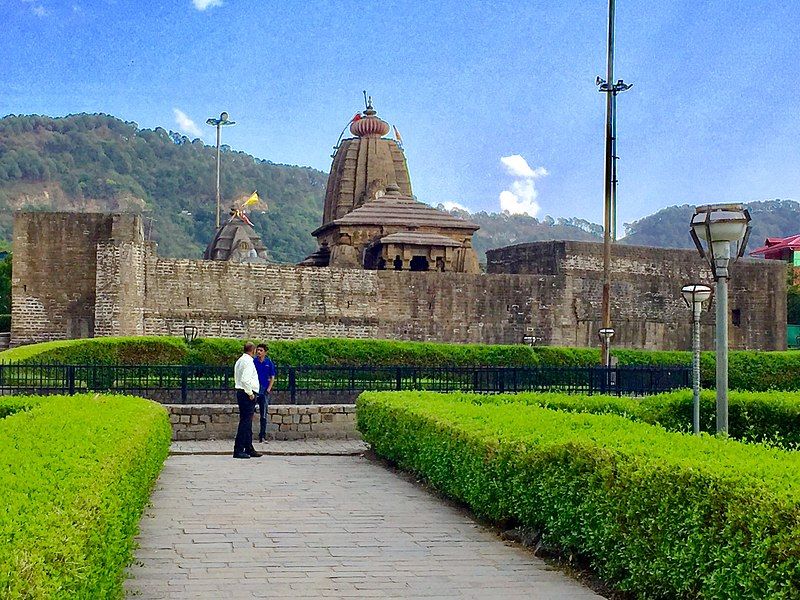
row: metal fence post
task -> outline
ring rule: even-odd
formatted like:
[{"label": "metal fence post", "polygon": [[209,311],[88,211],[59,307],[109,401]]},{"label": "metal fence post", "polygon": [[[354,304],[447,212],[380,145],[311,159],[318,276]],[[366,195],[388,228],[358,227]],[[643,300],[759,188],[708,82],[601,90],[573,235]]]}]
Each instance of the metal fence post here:
[{"label": "metal fence post", "polygon": [[290,400],[291,404],[296,404],[296,371],[294,367],[290,367],[289,370],[289,383],[288,381],[290,396]]},{"label": "metal fence post", "polygon": [[188,395],[188,365],[181,365],[181,403],[186,403]]},{"label": "metal fence post", "polygon": [[75,393],[75,365],[68,365],[66,373],[67,378],[68,394],[73,396]]},{"label": "metal fence post", "polygon": [[396,370],[396,391],[401,391],[402,389],[402,374],[401,367],[398,366]]}]

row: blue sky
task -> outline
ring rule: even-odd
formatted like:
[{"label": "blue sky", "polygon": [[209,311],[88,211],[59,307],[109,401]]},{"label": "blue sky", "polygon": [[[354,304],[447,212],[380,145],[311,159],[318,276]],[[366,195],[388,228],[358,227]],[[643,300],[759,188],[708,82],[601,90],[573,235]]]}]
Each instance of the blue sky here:
[{"label": "blue sky", "polygon": [[[480,2],[326,2],[217,0],[117,1],[0,0],[6,22],[0,44],[4,65],[0,72],[0,113],[63,115],[79,112],[105,112],[148,128],[163,126],[214,143],[213,129],[203,122],[226,109],[238,125],[224,130],[223,142],[261,158],[329,170],[331,150],[346,122],[363,106],[361,89],[372,95],[379,115],[398,127],[403,137],[415,194],[428,204],[454,202],[473,210],[500,211],[501,204],[539,216],[578,217],[602,223],[604,99],[593,83],[605,70],[607,0]],[[785,198],[800,200],[800,4],[793,2],[617,0],[617,76],[635,87],[618,98],[619,223],[632,221],[670,205]]]}]

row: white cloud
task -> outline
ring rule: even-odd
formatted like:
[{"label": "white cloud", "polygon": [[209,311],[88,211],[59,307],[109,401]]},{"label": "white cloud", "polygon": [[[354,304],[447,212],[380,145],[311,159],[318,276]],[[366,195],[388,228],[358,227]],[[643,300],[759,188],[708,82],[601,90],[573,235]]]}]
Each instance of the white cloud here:
[{"label": "white cloud", "polygon": [[499,196],[499,200],[501,211],[507,211],[513,214],[527,214],[534,217],[540,212],[540,206],[536,201],[538,194],[535,185],[536,179],[546,176],[549,172],[543,167],[531,168],[527,161],[520,155],[512,155],[499,158],[508,174],[515,178],[508,190],[503,190]]},{"label": "white cloud", "polygon": [[175,107],[174,111],[176,122],[180,131],[190,136],[201,137],[202,132],[196,124],[183,112]]},{"label": "white cloud", "polygon": [[38,5],[40,6],[35,6],[31,9],[35,15],[39,17],[44,17],[49,15],[50,13],[43,7],[45,6]]},{"label": "white cloud", "polygon": [[208,8],[222,6],[223,3],[222,0],[192,0],[194,5],[197,10],[203,11]]},{"label": "white cloud", "polygon": [[456,209],[464,211],[471,212],[469,208],[454,201],[448,201],[441,203],[447,211]]}]

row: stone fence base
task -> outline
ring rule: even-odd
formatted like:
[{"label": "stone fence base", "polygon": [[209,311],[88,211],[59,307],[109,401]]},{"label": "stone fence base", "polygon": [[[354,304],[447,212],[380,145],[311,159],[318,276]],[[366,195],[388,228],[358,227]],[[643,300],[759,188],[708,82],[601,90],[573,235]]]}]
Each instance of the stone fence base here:
[{"label": "stone fence base", "polygon": [[[175,404],[179,403],[192,405],[203,404],[231,404],[236,406],[236,397],[235,390],[197,390],[189,389],[184,393],[179,389],[145,389],[139,390],[133,388],[125,390],[125,393],[142,396],[164,404]],[[343,390],[297,390],[293,397],[287,390],[275,390],[270,395],[270,402],[277,405],[288,404],[308,405],[313,404],[354,404],[361,391],[356,390],[351,391]]]},{"label": "stone fence base", "polygon": [[[355,425],[355,404],[331,404],[327,405],[269,405],[268,439],[281,440],[290,440],[312,438],[347,439],[362,439]],[[173,432],[173,439],[178,441],[195,440],[234,440],[236,433],[239,416],[238,406],[227,404],[206,404],[198,405],[176,404],[164,404],[170,415]],[[259,432],[259,416],[257,408],[253,423],[254,440]]]}]

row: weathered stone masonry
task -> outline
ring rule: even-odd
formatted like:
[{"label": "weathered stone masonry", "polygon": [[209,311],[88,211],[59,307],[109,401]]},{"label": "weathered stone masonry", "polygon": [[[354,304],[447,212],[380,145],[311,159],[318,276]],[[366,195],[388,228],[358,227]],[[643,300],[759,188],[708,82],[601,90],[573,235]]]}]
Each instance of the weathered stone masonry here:
[{"label": "weathered stone masonry", "polygon": [[[430,341],[519,344],[525,335],[534,335],[541,344],[596,347],[600,308],[601,244],[569,242],[546,242],[511,247],[489,252],[489,274],[353,270],[158,258],[153,245],[144,241],[139,216],[68,213],[18,213],[15,218],[14,269],[12,284],[12,344],[97,335],[182,335],[185,324],[197,326],[200,335],[264,339],[293,339],[313,337],[379,338]],[[647,348],[688,348],[690,339],[688,311],[678,296],[682,284],[710,280],[698,256],[692,252],[616,246],[614,251],[613,316],[618,331],[617,346]],[[731,310],[738,310],[738,325],[731,324],[732,347],[778,349],[785,348],[785,275],[783,265],[768,261],[743,261],[735,267],[731,288]],[[707,326],[703,336],[707,348],[711,342],[712,329]],[[713,312],[704,314],[704,322],[713,322]]]},{"label": "weathered stone masonry", "polygon": [[[693,283],[705,283],[713,286],[713,277],[707,265],[694,250],[651,248],[618,244],[613,247],[611,269],[611,289],[612,319],[616,332],[614,346],[654,349],[688,349],[691,343],[690,313],[680,296],[681,286]],[[597,332],[601,326],[600,301],[602,294],[602,243],[555,241],[524,244],[491,250],[487,254],[489,272],[561,277],[563,293],[560,309],[560,329],[551,336],[552,343],[568,346],[597,345]],[[785,349],[786,314],[786,266],[780,261],[741,259],[732,266],[729,288],[729,340],[732,348],[774,350]],[[701,318],[703,348],[712,350],[714,343],[715,306],[713,302]]]}]

